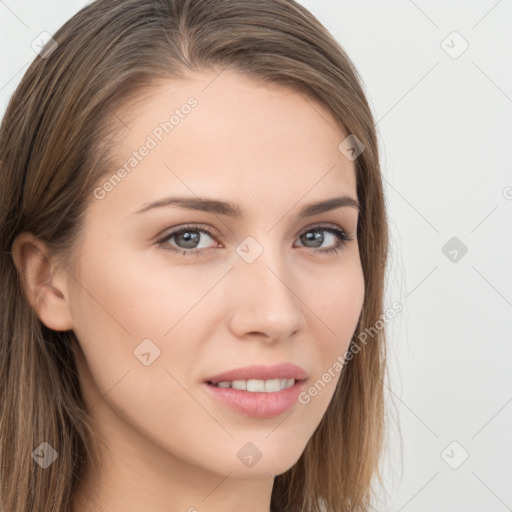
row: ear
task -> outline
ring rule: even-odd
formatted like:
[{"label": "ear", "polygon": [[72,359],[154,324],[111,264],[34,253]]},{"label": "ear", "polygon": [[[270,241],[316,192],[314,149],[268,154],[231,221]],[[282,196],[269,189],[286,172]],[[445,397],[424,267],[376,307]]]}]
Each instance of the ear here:
[{"label": "ear", "polygon": [[73,328],[73,324],[69,301],[67,272],[63,269],[56,271],[52,268],[52,263],[47,256],[48,252],[46,244],[29,233],[25,232],[18,235],[12,245],[12,256],[20,277],[25,292],[30,303],[42,322],[49,328],[58,331],[65,331]]}]

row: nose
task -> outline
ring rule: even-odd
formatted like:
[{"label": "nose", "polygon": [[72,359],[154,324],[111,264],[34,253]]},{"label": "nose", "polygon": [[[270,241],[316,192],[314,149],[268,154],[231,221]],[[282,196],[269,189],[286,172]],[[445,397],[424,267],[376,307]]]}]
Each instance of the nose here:
[{"label": "nose", "polygon": [[307,283],[301,282],[293,275],[293,269],[286,263],[285,258],[279,248],[269,249],[265,248],[258,258],[250,264],[240,257],[229,275],[229,309],[228,316],[230,328],[234,336],[241,338],[247,338],[258,337],[269,343],[274,343],[287,340],[304,327],[305,321],[303,314],[305,306],[301,298],[301,288]]}]

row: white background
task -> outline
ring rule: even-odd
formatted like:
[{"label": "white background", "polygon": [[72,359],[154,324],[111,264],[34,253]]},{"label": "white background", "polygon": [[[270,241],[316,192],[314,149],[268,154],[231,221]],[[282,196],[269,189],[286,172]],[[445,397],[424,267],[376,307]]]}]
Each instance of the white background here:
[{"label": "white background", "polygon": [[[386,302],[387,306],[398,300],[405,308],[388,326],[391,381],[386,389],[397,410],[384,462],[387,481],[382,503],[375,506],[382,512],[486,511],[497,512],[512,510],[512,314],[512,1],[418,1],[406,0],[370,1],[302,0],[344,47],[360,72],[377,124],[391,228],[391,254]],[[0,0],[0,115],[35,54],[30,43],[44,30],[51,34],[88,2],[75,0],[28,1]],[[452,262],[441,250],[453,236],[467,247],[467,253]],[[449,467],[459,465],[466,451],[469,457],[456,469]],[[458,57],[465,41],[470,46]]]}]

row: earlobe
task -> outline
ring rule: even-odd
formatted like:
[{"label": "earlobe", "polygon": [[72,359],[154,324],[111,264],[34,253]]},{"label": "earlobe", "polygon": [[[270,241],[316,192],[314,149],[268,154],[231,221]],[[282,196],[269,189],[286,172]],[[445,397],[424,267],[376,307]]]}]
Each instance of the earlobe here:
[{"label": "earlobe", "polygon": [[53,268],[52,263],[47,256],[48,252],[45,244],[31,234],[24,232],[17,236],[12,245],[12,256],[27,298],[42,322],[49,328],[59,331],[69,330],[73,328],[73,323],[69,303],[69,296],[67,286],[66,272],[63,268],[57,271]]}]

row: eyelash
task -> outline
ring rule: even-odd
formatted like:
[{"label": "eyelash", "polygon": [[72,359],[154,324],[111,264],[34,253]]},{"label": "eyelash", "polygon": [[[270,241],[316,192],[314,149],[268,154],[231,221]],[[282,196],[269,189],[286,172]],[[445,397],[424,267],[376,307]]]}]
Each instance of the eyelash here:
[{"label": "eyelash", "polygon": [[[180,253],[184,256],[190,256],[194,255],[199,256],[210,249],[193,249],[187,250],[174,248],[166,243],[175,236],[188,231],[192,231],[205,233],[210,236],[213,240],[216,240],[215,235],[207,226],[201,225],[185,225],[157,240],[157,245],[165,250],[169,250],[176,253]],[[316,253],[320,253],[324,255],[340,253],[343,249],[347,242],[353,240],[344,230],[331,226],[318,225],[308,229],[299,235],[299,236],[312,231],[327,231],[335,235],[339,239],[335,246],[325,249],[311,249]]]}]

